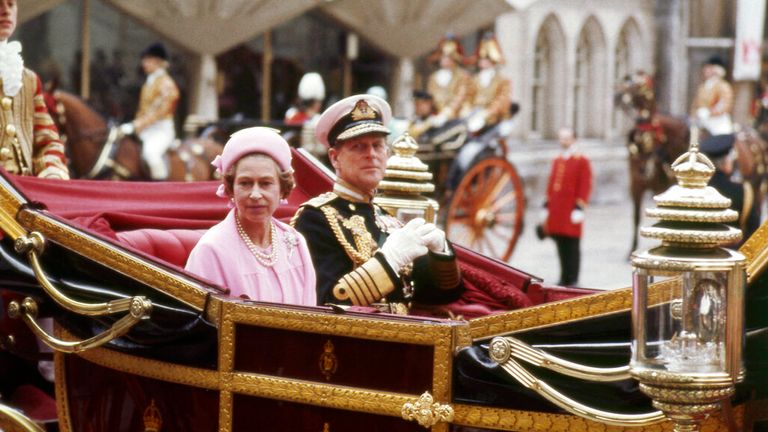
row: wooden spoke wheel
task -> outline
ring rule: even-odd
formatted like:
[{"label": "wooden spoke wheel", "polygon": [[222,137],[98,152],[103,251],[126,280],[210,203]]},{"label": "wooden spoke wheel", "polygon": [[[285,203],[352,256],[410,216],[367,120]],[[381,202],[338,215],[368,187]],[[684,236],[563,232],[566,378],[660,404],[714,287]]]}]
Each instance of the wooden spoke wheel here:
[{"label": "wooden spoke wheel", "polygon": [[447,237],[453,242],[491,257],[506,261],[510,258],[521,231],[525,204],[523,185],[513,165],[504,159],[495,157],[482,160],[471,167],[463,177],[449,203],[445,226]]}]

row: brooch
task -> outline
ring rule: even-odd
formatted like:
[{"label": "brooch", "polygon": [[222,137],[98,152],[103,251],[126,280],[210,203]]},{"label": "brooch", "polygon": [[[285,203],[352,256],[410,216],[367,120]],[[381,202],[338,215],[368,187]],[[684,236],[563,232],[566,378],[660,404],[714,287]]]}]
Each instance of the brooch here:
[{"label": "brooch", "polygon": [[286,245],[287,255],[288,259],[291,259],[294,249],[298,248],[299,241],[297,237],[294,233],[288,232],[284,232],[283,239]]}]

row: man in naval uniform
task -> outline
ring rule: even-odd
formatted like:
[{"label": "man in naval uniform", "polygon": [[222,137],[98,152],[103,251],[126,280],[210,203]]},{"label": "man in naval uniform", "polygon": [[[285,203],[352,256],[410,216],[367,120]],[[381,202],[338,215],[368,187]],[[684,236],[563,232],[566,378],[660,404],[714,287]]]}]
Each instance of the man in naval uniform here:
[{"label": "man in naval uniform", "polygon": [[153,180],[165,180],[168,176],[168,169],[164,156],[176,138],[174,122],[174,115],[179,96],[179,90],[176,84],[167,71],[168,65],[168,55],[164,46],[158,42],[146,48],[141,55],[141,65],[147,76],[141,90],[139,104],[135,119],[131,122],[121,125],[120,130],[125,134],[137,133],[142,142],[142,157],[149,167],[150,175]]},{"label": "man in naval uniform", "polygon": [[715,166],[715,172],[709,182],[709,186],[716,188],[721,194],[731,200],[731,208],[739,213],[739,218],[731,224],[743,231],[742,242],[749,238],[760,226],[760,208],[755,203],[755,194],[750,182],[736,182],[731,179],[734,169],[735,156],[733,150],[736,134],[724,134],[709,137],[701,142],[701,152],[708,156]]},{"label": "man in naval uniform", "polygon": [[477,51],[471,60],[477,63],[478,71],[473,78],[470,95],[465,104],[463,116],[468,117],[468,127],[470,131],[476,131],[493,126],[510,116],[510,109],[511,101],[510,97],[511,85],[510,80],[504,77],[498,72],[497,67],[504,61],[499,44],[493,33],[486,33],[478,45]]},{"label": "man in naval uniform", "polygon": [[318,302],[364,306],[382,302],[387,303],[389,312],[406,313],[410,300],[422,303],[445,303],[458,299],[463,289],[455,255],[443,231],[417,217],[403,225],[372,202],[376,188],[384,176],[388,154],[386,139],[391,110],[387,102],[373,95],[355,95],[335,103],[322,114],[316,127],[316,136],[328,149],[328,156],[337,176],[333,191],[319,196],[303,204],[291,222],[307,239],[317,276]]},{"label": "man in naval uniform", "polygon": [[734,94],[732,87],[725,79],[726,71],[724,61],[718,56],[713,56],[703,66],[703,73],[704,81],[698,88],[691,109],[691,116],[698,121],[700,126],[708,130],[711,135],[729,134],[734,132],[731,117],[731,112],[733,108]]},{"label": "man in naval uniform", "polygon": [[16,41],[10,42],[8,40],[16,28],[18,8],[16,0],[0,0],[0,80],[2,84],[0,92],[0,165],[9,173],[51,178],[68,179],[69,174],[66,162],[65,149],[54,123],[47,109],[43,95],[41,81],[34,72],[24,67],[20,43]]},{"label": "man in naval uniform", "polygon": [[471,84],[471,77],[464,69],[459,66],[463,61],[463,52],[458,40],[451,36],[446,36],[440,43],[436,52],[431,55],[430,59],[439,60],[439,69],[430,75],[427,85],[427,92],[432,95],[437,113],[433,121],[433,127],[441,127],[446,121],[458,118],[470,92]]}]

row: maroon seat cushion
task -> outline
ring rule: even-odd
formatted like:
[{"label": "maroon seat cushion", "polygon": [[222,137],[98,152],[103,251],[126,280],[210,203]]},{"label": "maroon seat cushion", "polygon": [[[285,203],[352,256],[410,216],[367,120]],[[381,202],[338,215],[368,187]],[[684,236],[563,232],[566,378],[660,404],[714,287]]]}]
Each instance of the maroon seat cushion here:
[{"label": "maroon seat cushion", "polygon": [[117,237],[119,241],[135,249],[164,261],[178,266],[183,268],[191,251],[203,235],[208,230],[202,229],[153,229],[147,228],[135,230],[118,232]]}]

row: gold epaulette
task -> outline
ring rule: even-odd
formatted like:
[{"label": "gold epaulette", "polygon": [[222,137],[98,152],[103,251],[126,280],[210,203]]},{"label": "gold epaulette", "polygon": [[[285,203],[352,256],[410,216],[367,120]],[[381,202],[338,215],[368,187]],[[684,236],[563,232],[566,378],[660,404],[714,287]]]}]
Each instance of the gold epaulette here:
[{"label": "gold epaulette", "polygon": [[298,209],[294,215],[291,219],[289,224],[294,228],[298,219],[304,208],[308,206],[311,207],[318,208],[322,207],[326,205],[336,198],[338,196],[333,192],[325,192],[301,204]]},{"label": "gold epaulette", "polygon": [[331,192],[326,192],[319,195],[307,201],[301,205],[301,207],[308,206],[318,208],[323,206],[327,204],[334,199],[338,197],[337,193]]}]

